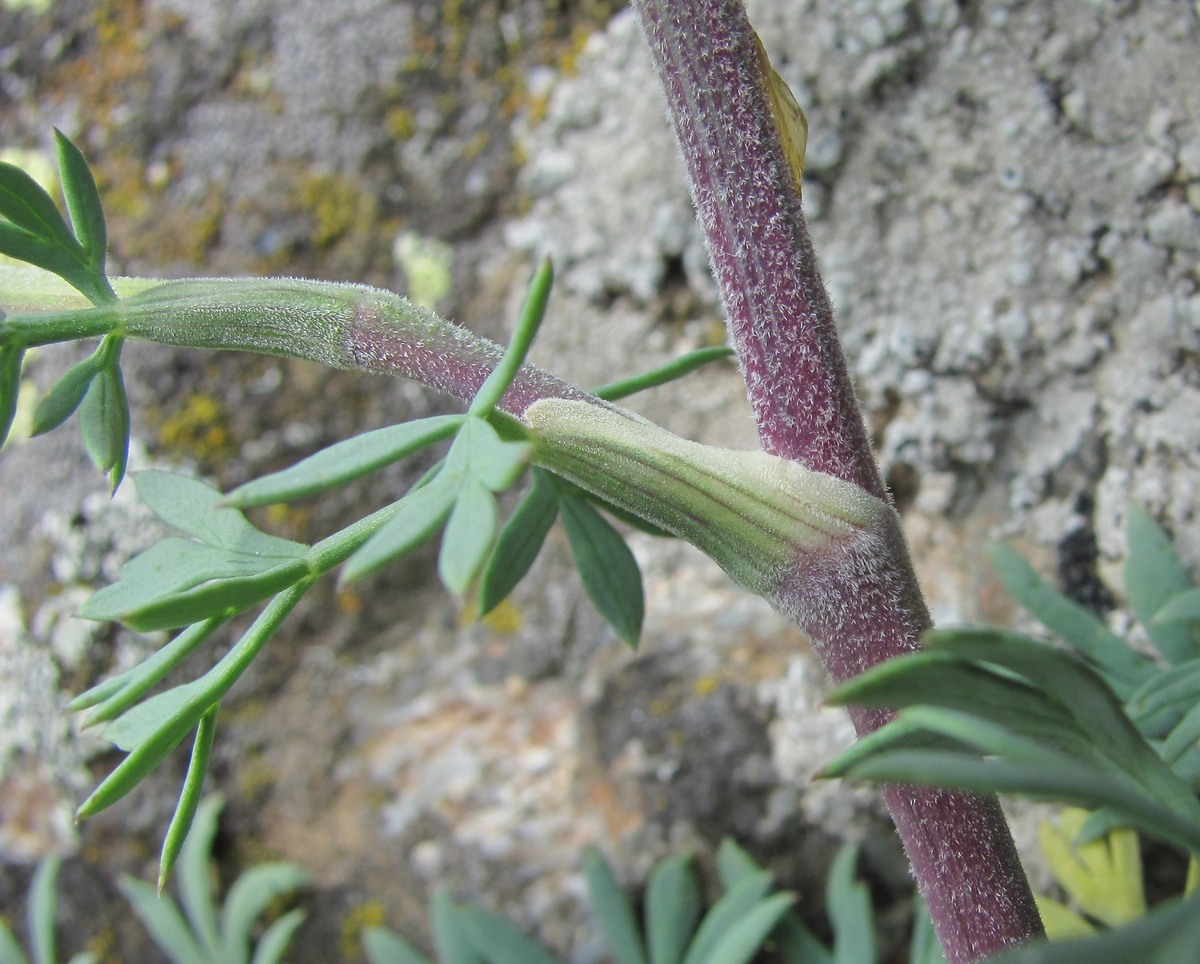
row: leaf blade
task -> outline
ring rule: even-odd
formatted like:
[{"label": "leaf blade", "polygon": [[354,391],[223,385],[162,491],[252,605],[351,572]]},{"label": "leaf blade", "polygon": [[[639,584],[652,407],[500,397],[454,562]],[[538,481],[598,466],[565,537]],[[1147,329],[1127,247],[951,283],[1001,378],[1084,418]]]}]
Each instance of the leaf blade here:
[{"label": "leaf blade", "polygon": [[631,647],[637,647],[644,615],[644,600],[640,569],[631,551],[619,533],[586,500],[566,494],[560,501],[560,513],[577,567],[588,595],[597,609],[621,639]]},{"label": "leaf blade", "polygon": [[363,433],[328,447],[286,469],[249,482],[233,490],[223,500],[224,504],[240,508],[288,502],[318,494],[389,465],[421,449],[451,436],[463,422],[463,416],[445,414]]}]

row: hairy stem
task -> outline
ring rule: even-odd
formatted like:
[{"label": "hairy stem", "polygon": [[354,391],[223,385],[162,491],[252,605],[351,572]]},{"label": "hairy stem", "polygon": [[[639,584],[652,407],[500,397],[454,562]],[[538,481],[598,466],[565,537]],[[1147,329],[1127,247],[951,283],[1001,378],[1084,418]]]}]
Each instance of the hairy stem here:
[{"label": "hairy stem", "polygon": [[[771,105],[769,68],[739,0],[634,0],[667,98],[669,113],[680,145],[764,450],[855,484],[874,496],[886,498],[803,218],[797,176]],[[884,793],[950,963],[969,961],[1041,934],[1040,920],[999,805],[994,798],[895,787]],[[835,557],[797,555],[793,571],[772,595],[773,603],[812,639],[833,678],[840,682],[881,661],[915,649],[930,623],[897,518],[893,514],[872,540],[849,543]],[[870,732],[889,719],[882,711],[852,712],[858,732]]]},{"label": "hairy stem", "polygon": [[[118,279],[115,285],[123,300],[99,307],[73,308],[83,300],[45,274],[0,268],[0,311],[14,312],[0,320],[0,345],[8,338],[25,347],[114,333],[174,346],[247,351],[305,359],[338,368],[414,378],[435,389],[469,402],[505,353],[503,348],[390,292],[366,286],[295,279],[257,279],[203,278],[153,283],[140,279]],[[520,370],[498,407],[517,418],[535,401],[548,398],[600,401],[542,370],[526,365]]]}]

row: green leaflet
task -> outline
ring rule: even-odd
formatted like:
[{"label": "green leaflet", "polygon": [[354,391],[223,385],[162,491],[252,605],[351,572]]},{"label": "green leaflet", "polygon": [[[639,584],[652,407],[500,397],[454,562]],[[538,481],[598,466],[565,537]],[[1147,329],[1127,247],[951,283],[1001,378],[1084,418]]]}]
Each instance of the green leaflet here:
[{"label": "green leaflet", "polygon": [[49,194],[30,175],[10,164],[0,162],[0,215],[8,220],[0,222],[0,253],[55,273],[97,304],[116,300],[105,276],[106,229],[96,187],[82,154],[64,135],[56,131],[62,185],[76,233],[72,233]]},{"label": "green leaflet", "polygon": [[528,464],[532,449],[527,443],[503,440],[490,423],[478,416],[466,416],[442,465],[426,481],[398,502],[394,516],[349,559],[342,576],[347,582],[364,577],[417,547],[449,520],[439,556],[439,573],[448,589],[459,594],[465,593],[479,576],[494,543],[498,519],[493,494],[513,484]]},{"label": "green leaflet", "polygon": [[561,960],[548,952],[539,944],[528,937],[510,921],[478,906],[467,905],[456,909],[459,919],[476,953],[497,964],[564,964]]},{"label": "green leaflet", "polygon": [[447,415],[422,419],[367,432],[328,447],[286,469],[247,483],[230,492],[224,499],[225,504],[240,508],[286,502],[315,495],[347,483],[395,462],[454,434],[463,422],[463,416]]},{"label": "green leaflet", "polygon": [[160,857],[160,866],[157,887],[160,894],[183,847],[200,805],[204,782],[214,743],[218,706],[214,705],[201,717],[196,730],[193,748],[179,800],[165,836]]},{"label": "green leaflet", "polygon": [[310,575],[307,546],[266,534],[250,525],[237,510],[222,506],[220,493],[197,480],[158,470],[138,473],[135,478],[140,497],[162,520],[200,541],[169,536],[129,561],[122,569],[118,581],[92,595],[80,613],[91,619],[121,619],[137,630],[169,629],[232,614],[269,597]]},{"label": "green leaflet", "polygon": [[609,401],[616,401],[651,388],[669,383],[715,361],[731,357],[735,354],[733,349],[724,346],[698,349],[668,363],[644,373],[604,385],[591,391],[594,396]]},{"label": "green leaflet", "polygon": [[195,479],[160,470],[149,470],[135,474],[134,481],[139,497],[162,521],[209,546],[243,554],[260,556],[276,560],[295,558],[307,549],[302,544],[267,534],[250,524],[239,511],[226,505],[224,497],[215,489]]},{"label": "green leaflet", "polygon": [[152,656],[118,676],[102,682],[74,699],[67,707],[73,711],[92,709],[83,722],[84,727],[110,721],[130,708],[185,659],[225,621],[221,617],[216,617],[190,626]]},{"label": "green leaflet", "polygon": [[1086,938],[1035,944],[989,958],[992,964],[1097,964],[1101,962],[1137,962],[1141,964],[1191,964],[1196,958],[1196,948],[1200,946],[1200,890],[1196,890],[1187,898],[1161,904],[1144,917],[1117,930]]},{"label": "green leaflet", "polygon": [[558,516],[559,508],[558,487],[549,473],[535,468],[531,473],[533,481],[532,487],[519,504],[502,529],[480,582],[479,611],[484,616],[506,599],[531,568],[539,553],[546,537]]},{"label": "green leaflet", "polygon": [[58,427],[75,412],[83,400],[100,369],[102,361],[96,353],[69,368],[38,406],[34,419],[33,436],[41,435]]},{"label": "green leaflet", "polygon": [[108,725],[131,751],[81,805],[76,816],[81,819],[99,812],[121,798],[157,766],[200,720],[233,686],[307,590],[307,582],[301,582],[283,592],[268,604],[239,640],[220,661],[199,679],[167,691],[135,707]]},{"label": "green leaflet", "polygon": [[[738,923],[748,918],[754,908],[762,902],[771,889],[773,880],[767,871],[756,871],[745,875],[717,901],[702,920],[691,941],[683,964],[703,964],[713,959],[714,953]],[[752,950],[757,948],[770,930],[770,927],[757,941],[753,942]],[[789,905],[789,895],[778,895],[784,898],[784,910]]]},{"label": "green leaflet", "polygon": [[469,936],[459,918],[458,909],[444,889],[438,888],[433,897],[432,930],[433,941],[439,960],[444,964],[484,964],[484,960],[474,948]]},{"label": "green leaflet", "polygon": [[561,496],[560,505],[561,515],[576,565],[588,596],[604,618],[630,647],[636,648],[640,635],[644,612],[644,598],[640,570],[631,551],[619,533],[584,499],[570,494]]},{"label": "green leaflet", "polygon": [[76,145],[60,131],[56,129],[55,136],[64,197],[75,236],[97,281],[107,290],[108,297],[102,300],[115,300],[115,296],[108,287],[105,271],[107,248],[107,234],[105,220],[98,191],[87,161]]},{"label": "green leaflet", "polygon": [[123,376],[119,366],[119,340],[107,335],[105,340],[117,346],[115,356],[111,362],[105,364],[90,382],[79,409],[80,427],[85,448],[94,465],[102,472],[109,475],[111,487],[114,491],[123,479],[128,458],[130,417]]},{"label": "green leaflet", "polygon": [[221,909],[217,907],[213,888],[216,879],[210,868],[210,853],[223,800],[218,796],[210,796],[196,807],[193,832],[187,838],[179,858],[179,889],[183,913],[175,900],[138,880],[125,877],[119,882],[122,892],[159,947],[174,961],[189,964],[276,964],[280,961],[295,931],[304,918],[303,912],[296,909],[280,917],[263,932],[251,956],[252,935],[257,921],[277,900],[310,884],[308,874],[297,865],[278,862],[255,865],[241,875],[232,886]]},{"label": "green leaflet", "polygon": [[384,927],[371,927],[364,930],[363,949],[370,964],[429,964],[428,958],[421,954],[406,940]]}]

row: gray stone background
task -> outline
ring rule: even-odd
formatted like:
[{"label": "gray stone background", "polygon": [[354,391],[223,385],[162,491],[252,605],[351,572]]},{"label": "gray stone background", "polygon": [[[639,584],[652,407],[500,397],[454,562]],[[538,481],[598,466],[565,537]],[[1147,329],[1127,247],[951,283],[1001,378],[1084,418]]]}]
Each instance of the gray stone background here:
[{"label": "gray stone background", "polygon": [[[748,5],[765,45],[810,118],[805,205],[865,408],[938,622],[1022,622],[981,558],[985,538],[1006,538],[1070,591],[1125,627],[1120,578],[1125,507],[1136,500],[1170,528],[1190,565],[1200,563],[1200,5],[1182,0],[758,0]],[[596,384],[723,338],[720,312],[647,56],[631,14],[610,0],[93,0],[56,0],[44,11],[0,5],[0,148],[48,150],[52,124],[75,137],[94,162],[109,212],[113,273],[152,275],[287,273],[409,287],[393,243],[402,232],[452,245],[454,286],[438,310],[502,340],[536,254],[554,255],[560,279],[535,361],[579,383]],[[315,877],[293,961],[352,959],[362,922],[383,921],[422,942],[433,886],[488,903],[581,963],[603,957],[582,900],[581,848],[598,843],[636,885],[656,858],[688,847],[703,855],[726,833],[771,865],[818,927],[825,868],[838,841],[858,839],[888,933],[903,929],[905,868],[871,792],[811,782],[812,772],[851,737],[841,714],[819,706],[825,680],[801,639],[689,548],[634,535],[647,586],[647,632],[637,653],[624,650],[588,607],[558,536],[501,620],[474,623],[430,580],[428,551],[346,595],[320,586],[230,697],[222,714],[211,782],[228,797],[217,852],[222,882],[264,857],[298,860]],[[62,711],[69,696],[161,642],[71,618],[81,601],[157,534],[128,484],[110,500],[68,428],[0,454],[0,912],[19,915],[34,860],[50,850],[69,855],[61,879],[65,947],[89,940],[111,960],[156,960],[114,891],[119,872],[150,878],[185,761],[174,761],[110,812],[74,829],[72,809],[116,759]],[[283,361],[130,346],[127,368],[135,420],[134,466],[171,465],[229,487],[360,430],[452,407],[415,386]],[[646,415],[703,442],[750,447],[755,439],[736,371],[724,366],[636,400]],[[258,520],[294,538],[315,539],[397,495],[422,465],[400,467],[347,492]],[[45,388],[73,355],[45,350],[26,366],[30,385]]]}]

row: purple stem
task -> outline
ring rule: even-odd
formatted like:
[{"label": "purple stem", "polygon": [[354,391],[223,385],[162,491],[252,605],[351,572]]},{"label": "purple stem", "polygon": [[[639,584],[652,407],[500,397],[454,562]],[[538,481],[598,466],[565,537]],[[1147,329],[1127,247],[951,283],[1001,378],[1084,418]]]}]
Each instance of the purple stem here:
[{"label": "purple stem", "polygon": [[[803,217],[800,197],[769,107],[758,43],[739,0],[633,0],[668,100],[669,113],[681,148],[764,450],[851,482],[886,499]],[[1004,818],[995,798],[890,786],[884,794],[950,964],[969,961],[1043,934],[1041,923]],[[772,602],[810,637],[835,681],[841,682],[886,659],[915,650],[930,621],[897,519],[869,554],[859,549],[814,562],[799,562]],[[851,715],[860,734],[874,730],[890,719],[888,712],[856,710]]]}]

